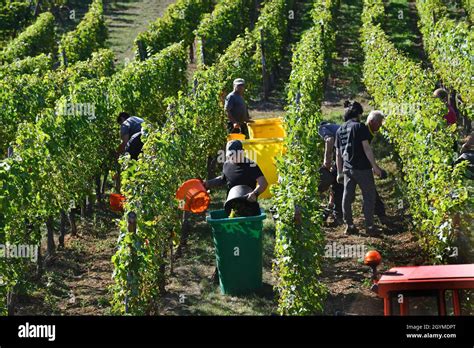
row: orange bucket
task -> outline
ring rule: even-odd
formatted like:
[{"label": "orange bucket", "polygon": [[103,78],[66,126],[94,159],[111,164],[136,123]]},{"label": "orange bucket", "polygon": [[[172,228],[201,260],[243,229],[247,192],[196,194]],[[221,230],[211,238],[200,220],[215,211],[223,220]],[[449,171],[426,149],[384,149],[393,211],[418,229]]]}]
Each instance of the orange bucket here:
[{"label": "orange bucket", "polygon": [[181,187],[177,190],[176,195],[176,199],[180,200],[180,208],[187,211],[191,211],[193,213],[201,213],[207,210],[209,206],[210,202],[210,198],[205,187],[200,179],[191,179],[183,183]]},{"label": "orange bucket", "polygon": [[123,211],[123,206],[126,199],[124,195],[118,194],[112,193],[114,194],[110,194],[109,199],[111,209],[118,212]]},{"label": "orange bucket", "polygon": [[247,139],[246,138],[245,134],[237,133],[229,133],[227,137],[227,141],[237,140],[241,140],[240,141]]}]

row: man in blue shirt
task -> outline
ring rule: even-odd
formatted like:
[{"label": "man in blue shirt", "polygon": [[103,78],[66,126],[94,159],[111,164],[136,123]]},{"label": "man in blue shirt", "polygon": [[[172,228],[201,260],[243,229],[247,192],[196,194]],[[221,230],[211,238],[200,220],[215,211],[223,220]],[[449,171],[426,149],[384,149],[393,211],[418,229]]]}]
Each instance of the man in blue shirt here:
[{"label": "man in blue shirt", "polygon": [[331,187],[328,207],[325,211],[324,218],[327,219],[331,213],[337,226],[342,223],[342,201],[344,186],[337,182],[337,169],[335,163],[335,143],[336,133],[340,126],[336,124],[328,122],[322,122],[319,126],[318,133],[324,141],[325,145],[323,166],[319,168],[320,178],[320,183],[318,188],[319,192],[324,192]]},{"label": "man in blue shirt", "polygon": [[142,130],[142,124],[144,120],[140,118],[135,116],[131,116],[125,112],[121,112],[117,118],[117,121],[120,125],[120,136],[123,142],[120,144],[119,151],[121,154],[126,152],[130,154],[132,159],[138,160],[137,159],[142,150],[143,144],[141,140]]}]

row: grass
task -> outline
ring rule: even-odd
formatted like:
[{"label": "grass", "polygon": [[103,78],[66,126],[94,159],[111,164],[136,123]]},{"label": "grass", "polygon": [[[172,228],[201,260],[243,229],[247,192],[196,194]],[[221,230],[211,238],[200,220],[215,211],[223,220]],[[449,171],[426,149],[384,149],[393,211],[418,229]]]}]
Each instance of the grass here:
[{"label": "grass", "polygon": [[330,66],[329,80],[330,87],[326,91],[326,100],[337,100],[354,98],[359,95],[364,91],[364,87],[362,83],[362,65],[364,57],[360,42],[360,35],[362,6],[361,2],[347,1],[342,1],[337,13],[336,30],[336,46],[332,58],[332,63]]},{"label": "grass", "polygon": [[362,7],[362,3],[346,0],[342,0],[336,15],[335,21],[336,25],[336,45],[330,61],[329,72],[325,90],[324,101],[322,106],[323,120],[333,122],[339,124],[343,122],[343,115],[344,111],[343,104],[345,100],[351,99],[356,100],[362,104],[364,108],[368,108],[368,96],[362,81],[363,74],[362,69],[364,57],[361,49],[360,36]]},{"label": "grass", "polygon": [[162,15],[167,6],[174,2],[173,0],[137,0],[113,1],[106,1],[105,11],[106,23],[109,29],[109,35],[108,44],[116,54],[117,60],[119,66],[126,64],[134,59],[134,40],[140,32],[147,30],[149,24],[153,22]]},{"label": "grass", "polygon": [[428,61],[425,55],[422,44],[422,37],[419,31],[417,23],[419,19],[414,2],[406,0],[390,0],[385,8],[386,15],[382,27],[389,37],[391,42],[395,45],[395,47],[405,53],[412,60],[423,63]]}]

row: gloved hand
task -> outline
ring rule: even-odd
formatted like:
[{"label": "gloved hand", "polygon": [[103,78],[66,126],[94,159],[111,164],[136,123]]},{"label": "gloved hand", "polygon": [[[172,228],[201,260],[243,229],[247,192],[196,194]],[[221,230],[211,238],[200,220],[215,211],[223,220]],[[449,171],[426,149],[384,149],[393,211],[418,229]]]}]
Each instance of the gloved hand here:
[{"label": "gloved hand", "polygon": [[338,174],[337,177],[337,183],[342,184],[344,183],[344,174],[340,173],[342,174]]},{"label": "gloved hand", "polygon": [[382,169],[381,172],[380,178],[382,179],[386,179],[388,175],[386,171]]}]

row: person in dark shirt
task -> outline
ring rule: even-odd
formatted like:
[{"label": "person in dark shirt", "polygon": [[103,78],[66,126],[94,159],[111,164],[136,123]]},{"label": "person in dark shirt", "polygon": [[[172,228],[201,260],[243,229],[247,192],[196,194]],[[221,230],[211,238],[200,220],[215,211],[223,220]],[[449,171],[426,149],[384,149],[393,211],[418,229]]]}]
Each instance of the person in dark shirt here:
[{"label": "person in dark shirt", "polygon": [[[257,164],[244,156],[243,145],[239,140],[234,140],[227,143],[226,150],[226,160],[223,166],[222,174],[215,178],[203,182],[206,189],[215,188],[226,185],[229,193],[230,189],[239,185],[245,185],[250,187],[253,191],[248,194],[246,198],[249,202],[256,202],[259,195],[265,191],[268,185],[263,173]],[[211,279],[214,283],[218,283],[218,270],[216,266]]]},{"label": "person in dark shirt", "polygon": [[227,95],[225,99],[225,106],[224,106],[228,119],[227,128],[229,133],[240,133],[245,134],[248,139],[249,137],[249,133],[247,123],[251,122],[247,106],[243,97],[245,89],[245,81],[240,78],[234,80],[233,85],[234,88],[232,92]]},{"label": "person in dark shirt", "polygon": [[346,110],[344,117],[345,122],[339,129],[336,134],[336,161],[338,174],[337,181],[344,182],[343,205],[343,217],[347,226],[345,233],[350,235],[358,232],[353,222],[352,211],[352,204],[355,198],[355,191],[357,184],[361,188],[363,199],[363,209],[366,226],[366,232],[370,235],[374,234],[376,230],[373,224],[373,219],[376,193],[373,173],[381,177],[382,173],[382,169],[377,165],[371,148],[369,142],[371,138],[370,132],[367,126],[359,121],[360,117],[363,112],[363,108],[359,103],[346,101],[344,105]]},{"label": "person in dark shirt", "polygon": [[337,170],[334,159],[335,151],[334,152],[336,133],[340,126],[336,124],[328,122],[323,122],[319,125],[318,132],[319,136],[324,140],[325,146],[323,166],[319,168],[320,178],[320,183],[318,187],[318,192],[324,192],[331,187],[328,208],[324,210],[328,212],[324,214],[326,220],[328,216],[329,218],[329,211],[333,217],[335,226],[342,223],[342,200],[344,188],[342,184],[337,183]]},{"label": "person in dark shirt", "polygon": [[119,153],[130,153],[132,159],[137,160],[140,153],[141,153],[143,146],[141,139],[142,131],[142,124],[144,120],[140,118],[135,116],[130,116],[127,112],[122,112],[117,116],[117,121],[120,125],[120,135],[122,142],[119,147]]},{"label": "person in dark shirt", "polygon": [[226,147],[226,161],[223,165],[223,170],[221,175],[213,179],[204,182],[204,186],[208,189],[226,185],[228,190],[237,185],[245,185],[250,187],[253,191],[247,195],[247,199],[251,202],[256,202],[259,195],[265,191],[268,186],[268,182],[265,178],[263,173],[257,164],[244,156],[243,146],[241,142],[237,140],[229,141]]}]

